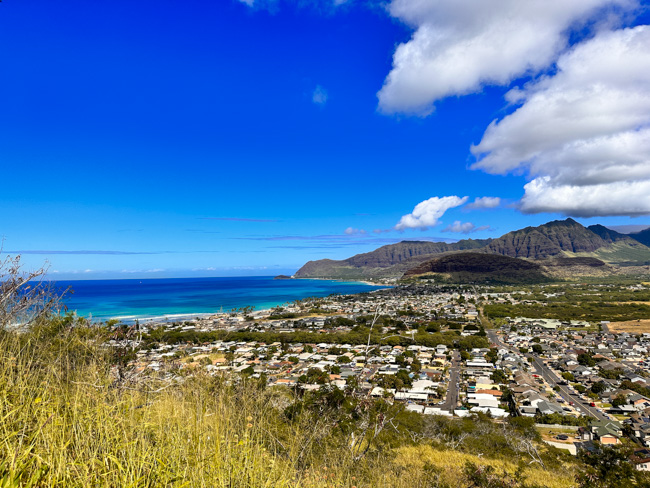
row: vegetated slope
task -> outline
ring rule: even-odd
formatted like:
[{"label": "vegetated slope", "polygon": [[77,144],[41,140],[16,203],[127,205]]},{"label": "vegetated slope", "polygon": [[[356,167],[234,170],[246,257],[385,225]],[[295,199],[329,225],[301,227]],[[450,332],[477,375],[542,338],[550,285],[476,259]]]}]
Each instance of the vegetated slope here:
[{"label": "vegetated slope", "polygon": [[547,282],[551,279],[544,273],[542,268],[539,264],[529,261],[504,256],[479,253],[463,252],[432,259],[416,266],[405,273],[404,277],[413,277],[425,275],[437,275],[444,277],[446,281],[459,282],[521,283],[530,283]]},{"label": "vegetated slope", "polygon": [[[107,345],[116,332],[103,327],[89,327],[82,319],[71,316],[53,318],[21,333],[5,330],[0,336],[0,356],[12,359],[0,362],[0,393],[4,400],[0,456],[7,461],[2,474],[3,486],[67,486],[71,487],[178,486],[313,488],[361,486],[383,488],[406,488],[430,486],[473,486],[474,473],[493,469],[513,487],[522,488],[530,483],[559,488],[572,487],[573,474],[585,466],[559,455],[540,441],[532,423],[513,422],[498,424],[486,418],[455,420],[409,412],[398,402],[370,398],[358,387],[344,390],[325,388],[298,393],[283,387],[266,387],[266,378],[256,379],[231,371],[233,382],[209,375],[194,358],[169,358],[159,373],[152,371],[144,378],[122,363],[133,346]],[[519,447],[522,441],[530,442],[531,434],[539,458],[548,466],[563,466],[560,476],[551,469],[529,464],[530,452]],[[177,373],[180,364],[185,366],[181,382]],[[527,484],[514,482],[524,476]],[[498,446],[485,451],[487,444]]]},{"label": "vegetated slope", "polygon": [[535,227],[529,227],[508,233],[486,245],[485,252],[530,259],[543,259],[556,256],[578,257],[593,257],[609,263],[620,264],[643,264],[650,259],[650,249],[632,238],[607,228],[601,225],[593,225],[587,228],[570,218],[562,221],[554,221]]},{"label": "vegetated slope", "polygon": [[[309,261],[296,274],[296,278],[316,278],[357,279],[387,277],[399,277],[408,270],[435,257],[467,251],[533,260],[543,260],[555,257],[593,257],[610,264],[629,265],[650,265],[650,248],[641,243],[638,239],[645,239],[645,231],[637,234],[636,240],[629,236],[617,232],[600,225],[593,225],[587,228],[570,218],[562,221],[554,221],[535,227],[529,227],[508,233],[496,239],[488,240],[463,240],[453,244],[421,241],[406,241],[382,247],[372,252],[357,255],[341,261],[329,260]],[[593,267],[573,263],[577,270],[593,272]],[[600,268],[599,273],[613,272],[614,268]],[[648,229],[648,239],[650,239],[650,229]]]},{"label": "vegetated slope", "polygon": [[579,276],[607,276],[615,273],[615,269],[595,257],[555,257],[549,259],[536,261],[543,267],[546,274],[559,279],[570,279]]},{"label": "vegetated slope", "polygon": [[650,228],[648,228],[642,231],[630,234],[629,233],[629,237],[645,245],[650,247]]},{"label": "vegetated slope", "polygon": [[608,244],[604,239],[572,219],[567,219],[563,221],[554,221],[535,227],[529,227],[508,233],[501,237],[492,241],[486,248],[486,252],[513,257],[536,259],[559,255],[565,252],[591,252]]},{"label": "vegetated slope", "polygon": [[613,243],[621,241],[630,243],[628,242],[632,239],[628,236],[618,232],[599,224],[595,224],[587,227],[587,229],[601,237],[605,242],[609,243]]},{"label": "vegetated slope", "polygon": [[389,276],[400,276],[406,269],[434,255],[456,251],[479,249],[485,246],[490,240],[475,240],[470,239],[452,243],[421,241],[406,241],[381,247],[372,252],[359,254],[347,259],[338,261],[327,259],[308,262],[294,275],[298,278],[367,278]]}]

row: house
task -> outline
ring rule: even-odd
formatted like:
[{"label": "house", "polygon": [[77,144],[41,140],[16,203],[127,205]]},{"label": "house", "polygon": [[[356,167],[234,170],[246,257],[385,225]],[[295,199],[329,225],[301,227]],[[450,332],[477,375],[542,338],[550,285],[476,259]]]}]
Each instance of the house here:
[{"label": "house", "polygon": [[632,454],[631,460],[634,464],[636,469],[640,471],[650,471],[650,449],[644,449],[639,449],[635,450],[633,456]]},{"label": "house", "polygon": [[592,439],[588,440],[595,440],[605,445],[614,445],[621,444],[620,438],[623,436],[620,423],[611,421],[595,421],[591,426]]}]

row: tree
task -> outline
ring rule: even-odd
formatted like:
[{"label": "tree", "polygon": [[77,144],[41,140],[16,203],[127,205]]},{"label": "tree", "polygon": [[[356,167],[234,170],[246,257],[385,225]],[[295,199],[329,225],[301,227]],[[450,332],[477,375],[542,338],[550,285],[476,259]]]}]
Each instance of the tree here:
[{"label": "tree", "polygon": [[596,394],[599,394],[605,391],[606,387],[605,383],[601,381],[594,383],[591,387],[591,391]]},{"label": "tree", "polygon": [[500,384],[504,383],[507,381],[507,377],[503,370],[499,369],[497,369],[492,373],[491,378],[495,383]]},{"label": "tree", "polygon": [[434,322],[430,322],[426,327],[425,330],[428,332],[435,333],[440,332],[440,326],[438,323]]},{"label": "tree", "polygon": [[584,451],[579,452],[578,459],[586,465],[587,469],[583,470],[578,474],[577,479],[580,487],[618,487],[622,488],[629,487],[648,487],[650,485],[644,475],[635,469],[629,461],[632,451],[629,447],[619,446],[613,447],[601,446],[599,450],[594,452]]},{"label": "tree", "polygon": [[619,407],[627,404],[627,399],[624,395],[620,394],[613,399],[612,404],[615,407]]},{"label": "tree", "polygon": [[574,375],[570,372],[564,372],[561,374],[564,379],[568,381],[575,381],[575,379]]},{"label": "tree", "polygon": [[578,355],[577,359],[578,363],[584,366],[588,366],[591,367],[595,366],[596,362],[590,354],[586,353],[583,353]]},{"label": "tree", "polygon": [[19,255],[14,257],[6,256],[0,260],[0,328],[5,329],[9,327],[29,327],[41,318],[61,311],[61,299],[67,290],[63,291],[56,290],[55,285],[45,279],[46,268],[42,267],[34,271],[23,271]]},{"label": "tree", "polygon": [[539,344],[534,344],[532,347],[533,352],[538,355],[543,353],[543,349],[541,345]]},{"label": "tree", "polygon": [[495,364],[498,358],[498,353],[496,348],[491,348],[486,354],[485,356],[486,360],[494,364]]}]

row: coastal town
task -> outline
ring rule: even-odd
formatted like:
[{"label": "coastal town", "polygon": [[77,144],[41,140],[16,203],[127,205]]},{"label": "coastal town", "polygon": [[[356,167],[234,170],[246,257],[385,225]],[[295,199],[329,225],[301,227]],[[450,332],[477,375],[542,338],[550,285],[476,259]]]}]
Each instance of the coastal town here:
[{"label": "coastal town", "polygon": [[[116,348],[127,343],[136,351],[129,365],[132,374],[159,374],[179,378],[197,372],[262,381],[266,387],[279,387],[310,391],[327,386],[403,404],[408,411],[457,419],[480,414],[498,422],[511,416],[533,417],[546,443],[575,454],[581,449],[594,449],[594,444],[615,445],[630,441],[636,447],[634,460],[637,470],[650,470],[650,321],[642,320],[623,322],[564,319],[517,316],[495,317],[488,314],[502,306],[532,306],[568,293],[551,289],[509,288],[482,285],[444,286],[415,283],[354,295],[304,299],[260,312],[248,308],[177,322],[161,322],[132,325],[129,339],[117,338],[110,343]],[[615,292],[645,298],[650,292],[650,282],[616,286]],[[579,291],[586,296],[612,292],[612,286],[602,290],[599,285],[583,285]]]}]

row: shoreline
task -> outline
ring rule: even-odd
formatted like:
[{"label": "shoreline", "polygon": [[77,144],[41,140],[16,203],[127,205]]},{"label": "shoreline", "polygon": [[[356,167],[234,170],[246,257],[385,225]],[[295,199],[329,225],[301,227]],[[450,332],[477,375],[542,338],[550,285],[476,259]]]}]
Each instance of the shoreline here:
[{"label": "shoreline", "polygon": [[366,280],[343,279],[329,278],[318,278],[304,277],[306,278],[298,277],[291,277],[290,280],[303,280],[326,281],[330,281],[344,283],[359,284],[363,284],[369,286],[374,286],[390,288],[395,285],[389,285],[382,283],[378,283]]},{"label": "shoreline", "polygon": [[[191,312],[174,312],[166,313],[154,312],[141,314],[131,313],[117,313],[114,315],[101,313],[96,316],[91,311],[87,314],[81,314],[76,310],[70,310],[76,315],[87,318],[94,324],[104,323],[111,320],[117,320],[124,324],[133,324],[137,321],[142,324],[169,323],[187,320],[202,319],[213,317],[221,317],[235,313],[238,313],[233,311],[251,305],[243,305],[243,306],[213,311]],[[301,280],[328,281],[349,284],[360,284],[366,286],[376,287],[375,289],[350,293],[340,293],[334,292],[319,298],[326,298],[333,295],[346,296],[352,296],[364,293],[372,292],[378,289],[386,289],[391,288],[395,285],[378,284],[366,281],[357,281],[341,280],[318,278],[291,278],[291,280]],[[309,296],[304,298],[290,299],[271,306],[267,304],[260,308],[253,308],[249,314],[270,313],[275,307],[286,307],[295,301],[313,297]]]}]

